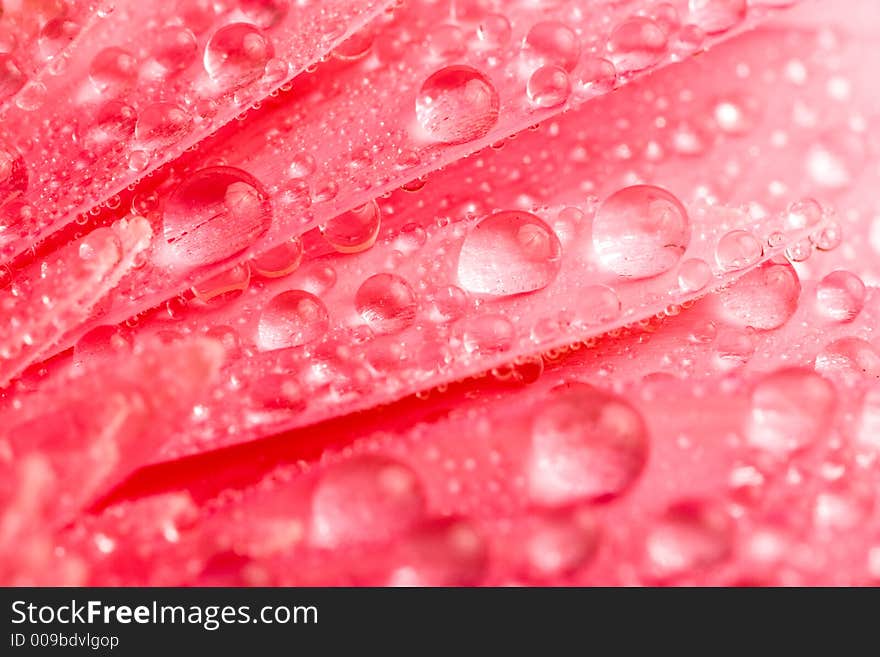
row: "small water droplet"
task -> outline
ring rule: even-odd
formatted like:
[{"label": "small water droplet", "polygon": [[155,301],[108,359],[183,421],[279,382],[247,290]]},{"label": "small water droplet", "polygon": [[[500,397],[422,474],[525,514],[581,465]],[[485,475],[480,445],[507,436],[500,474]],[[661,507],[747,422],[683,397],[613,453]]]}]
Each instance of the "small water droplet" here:
[{"label": "small water droplet", "polygon": [[416,100],[416,112],[419,123],[430,137],[444,143],[462,143],[472,141],[485,135],[496,125],[499,114],[499,96],[491,81],[484,75],[472,67],[459,65],[446,67],[431,75],[422,86]]},{"label": "small water droplet", "polygon": [[170,26],[158,31],[156,35],[152,53],[153,57],[166,71],[175,72],[185,69],[195,60],[198,50],[198,44],[195,36],[192,31],[182,26]]},{"label": "small water droplet", "polygon": [[567,71],[573,71],[578,62],[581,51],[581,44],[578,37],[571,28],[564,24],[556,21],[543,21],[532,26],[526,36],[524,42],[524,52],[538,65],[555,65]]},{"label": "small water droplet", "polygon": [[360,287],[355,296],[355,308],[370,328],[377,333],[387,334],[400,332],[415,322],[418,305],[414,292],[406,280],[399,276],[387,273],[382,273],[369,277]]},{"label": "small water droplet", "polygon": [[162,102],[148,105],[139,114],[135,130],[135,136],[143,148],[155,149],[170,145],[183,137],[189,130],[192,124],[192,118],[184,109],[173,103]]},{"label": "small water droplet", "polygon": [[593,245],[603,267],[623,277],[644,278],[655,276],[667,271],[676,265],[687,247],[690,237],[690,227],[687,212],[679,200],[669,192],[658,187],[647,185],[637,185],[614,192],[600,207],[593,221]]},{"label": "small water droplet", "polygon": [[638,71],[651,67],[662,59],[667,51],[667,36],[661,27],[649,17],[634,16],[623,21],[615,28],[610,37],[607,46],[611,60],[618,71],[623,73]]},{"label": "small water droplet", "polygon": [[325,336],[329,327],[329,314],[322,301],[310,293],[300,290],[290,290],[281,293],[271,299],[262,310],[259,321],[258,332],[260,348],[267,351],[301,346],[318,340]]},{"label": "small water droplet", "polygon": [[261,276],[268,278],[278,278],[289,275],[299,267],[303,254],[303,246],[300,237],[294,237],[274,247],[252,259],[252,269]]},{"label": "small water droplet", "polygon": [[248,23],[234,23],[221,28],[211,36],[206,46],[203,61],[205,69],[210,77],[224,90],[236,89],[247,85],[259,79],[265,74],[266,66],[274,53],[271,41],[256,27]]},{"label": "small water droplet", "polygon": [[473,293],[503,296],[532,292],[544,288],[556,277],[561,265],[561,245],[553,230],[541,219],[530,213],[518,211],[505,211],[490,216],[482,220],[466,237],[459,256],[458,267],[458,277],[463,288]]},{"label": "small water droplet", "polygon": [[848,322],[853,320],[861,311],[864,305],[866,294],[866,287],[859,277],[848,271],[839,270],[830,273],[821,280],[816,289],[817,308],[825,317],[837,322]]},{"label": "small water droplet", "polygon": [[715,255],[717,264],[725,271],[736,271],[747,267],[756,263],[763,256],[763,248],[760,242],[752,233],[744,230],[733,230],[721,237],[716,247]]},{"label": "small water droplet", "polygon": [[342,253],[355,253],[363,251],[373,246],[378,235],[381,223],[381,213],[378,205],[374,199],[366,204],[337,216],[318,227],[324,238],[333,248]]},{"label": "small water droplet", "polygon": [[544,108],[553,107],[566,102],[571,92],[571,84],[567,73],[562,67],[550,65],[538,68],[530,77],[527,84],[527,94],[533,105]]}]

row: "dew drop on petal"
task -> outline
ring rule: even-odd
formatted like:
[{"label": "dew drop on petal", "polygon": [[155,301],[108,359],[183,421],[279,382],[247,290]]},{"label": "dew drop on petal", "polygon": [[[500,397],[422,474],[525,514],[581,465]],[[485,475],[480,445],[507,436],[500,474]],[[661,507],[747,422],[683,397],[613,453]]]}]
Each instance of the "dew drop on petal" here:
[{"label": "dew drop on petal", "polygon": [[766,376],[752,390],[750,411],[747,417],[746,436],[751,446],[773,453],[783,455],[804,448],[822,437],[831,423],[836,401],[836,394],[832,385],[825,379],[813,371],[797,368],[781,369]]},{"label": "dew drop on petal", "polygon": [[192,118],[186,110],[173,103],[160,102],[149,105],[140,112],[135,129],[135,137],[142,147],[154,149],[169,145],[181,139],[189,130],[192,124]]},{"label": "dew drop on petal", "polygon": [[259,347],[266,351],[301,346],[319,340],[327,333],[329,326],[329,317],[328,312],[322,301],[310,293],[300,290],[291,290],[278,294],[267,303],[261,313],[258,327]]},{"label": "dew drop on petal", "polygon": [[599,326],[613,321],[619,317],[623,308],[618,294],[610,287],[603,285],[592,285],[581,289],[578,293],[586,307],[582,319],[589,325]]},{"label": "dew drop on petal", "polygon": [[204,67],[210,77],[222,88],[226,90],[234,89],[250,84],[263,76],[267,65],[274,53],[271,41],[255,26],[248,23],[235,23],[222,27],[213,34],[206,45],[203,61]]},{"label": "dew drop on petal", "polygon": [[562,252],[560,243],[555,233],[543,220],[532,214],[521,211],[504,211],[483,219],[466,237],[459,256],[458,267],[458,276],[461,286],[471,293],[504,296],[532,292],[543,288],[553,281],[560,269]]},{"label": "dew drop on petal", "polygon": [[248,248],[268,230],[272,219],[271,208],[261,191],[258,181],[244,171],[230,167],[213,167],[198,171],[182,181],[169,197],[164,207],[163,218],[164,235],[173,254],[182,261],[190,265],[210,264],[232,256]]},{"label": "dew drop on petal", "polygon": [[716,565],[730,555],[732,548],[733,525],[729,516],[717,505],[699,500],[687,500],[675,504],[668,508],[650,530],[646,540],[646,549],[654,575],[664,578],[683,576],[696,570]]},{"label": "dew drop on petal", "polygon": [[830,273],[819,282],[816,291],[817,308],[826,317],[837,322],[848,322],[853,320],[861,311],[864,305],[866,294],[866,286],[859,277],[848,271],[839,270]]},{"label": "dew drop on petal", "polygon": [[162,29],[156,34],[154,47],[152,53],[153,57],[166,71],[175,72],[182,70],[190,65],[196,58],[198,51],[198,44],[195,36],[191,30],[181,26],[171,26]]},{"label": "dew drop on petal", "polygon": [[712,272],[710,266],[704,260],[697,258],[692,258],[682,262],[678,271],[678,280],[680,289],[685,292],[691,293],[701,290],[708,284],[712,277]]},{"label": "dew drop on petal", "polygon": [[372,247],[378,235],[381,223],[381,213],[378,205],[374,199],[366,204],[337,216],[318,227],[320,231],[326,241],[336,250],[342,253],[356,253]]},{"label": "dew drop on petal", "polygon": [[422,524],[407,536],[394,551],[394,567],[385,584],[389,586],[425,587],[430,586],[471,586],[479,584],[484,574],[488,560],[488,548],[485,539],[470,520],[456,517],[431,520]]},{"label": "dew drop on petal", "polygon": [[414,291],[407,281],[398,275],[382,273],[369,277],[358,289],[355,296],[355,308],[370,328],[377,333],[384,334],[398,333],[413,324],[416,318],[418,306]]},{"label": "dew drop on petal", "polygon": [[92,61],[89,70],[89,77],[95,89],[101,93],[115,95],[134,85],[138,75],[137,61],[132,53],[117,47],[110,47],[99,52]]},{"label": "dew drop on petal", "polygon": [[0,54],[0,99],[6,99],[14,95],[26,83],[26,77],[12,57],[7,54]]},{"label": "dew drop on petal", "polygon": [[737,25],[745,18],[747,11],[747,0],[689,0],[689,6],[690,12],[696,23],[708,34],[714,34],[723,32]]},{"label": "dew drop on petal", "polygon": [[539,64],[548,65],[556,65],[567,71],[572,71],[578,63],[581,51],[581,44],[579,38],[572,29],[562,23],[554,21],[546,21],[537,23],[531,27],[524,40],[524,51]]},{"label": "dew drop on petal", "polygon": [[667,36],[661,27],[654,21],[646,17],[636,16],[627,19],[619,24],[611,34],[607,46],[611,60],[618,72],[624,73],[638,71],[648,68],[660,61],[665,55],[667,51]]},{"label": "dew drop on petal", "polygon": [[239,0],[238,5],[240,9],[249,20],[261,28],[266,29],[272,28],[276,25],[284,18],[288,11],[289,7],[289,0]]},{"label": "dew drop on petal", "polygon": [[418,523],[425,515],[426,501],[422,485],[415,473],[405,465],[387,458],[375,456],[363,456],[332,466],[322,475],[313,492],[311,504],[312,513],[310,538],[312,543],[323,548],[334,548],[345,545],[383,541],[398,536]]},{"label": "dew drop on petal", "polygon": [[491,81],[482,73],[469,66],[457,65],[444,68],[431,75],[423,84],[416,99],[416,112],[419,123],[432,139],[445,143],[463,143],[475,140],[487,134],[497,124],[500,103],[498,93]]},{"label": "dew drop on petal", "polygon": [[741,327],[751,327],[762,330],[776,329],[785,324],[794,314],[797,309],[801,289],[801,285],[795,269],[789,263],[779,264],[768,262],[746,273],[731,285],[721,291],[712,299],[717,305],[719,315],[730,325]]},{"label": "dew drop on petal", "polygon": [[648,433],[640,413],[621,397],[601,391],[589,385],[577,383],[558,387],[552,391],[532,422],[531,433],[531,450],[528,466],[529,491],[533,501],[542,504],[558,504],[584,500],[610,500],[623,494],[638,478],[646,463],[648,451]]},{"label": "dew drop on petal", "polygon": [[667,271],[676,265],[687,247],[690,237],[690,226],[687,212],[679,200],[666,190],[651,185],[637,185],[619,190],[606,199],[597,212],[593,222],[593,245],[602,266],[620,276],[631,278],[645,278],[655,276]]},{"label": "dew drop on petal", "polygon": [[494,314],[487,314],[463,319],[456,326],[456,331],[460,338],[463,346],[468,353],[484,356],[504,353],[511,349],[516,335],[516,331],[512,323],[504,315]]},{"label": "dew drop on petal", "polygon": [[716,247],[715,255],[717,264],[725,271],[734,271],[743,269],[758,262],[763,254],[763,248],[759,240],[750,232],[743,230],[733,230],[721,237]]},{"label": "dew drop on petal", "polygon": [[565,70],[558,66],[551,65],[538,68],[530,77],[527,83],[527,95],[534,106],[545,108],[554,107],[566,102],[571,93],[571,85],[568,75]]},{"label": "dew drop on petal", "polygon": [[525,534],[522,538],[520,548],[523,553],[523,575],[534,581],[545,581],[569,575],[584,567],[596,554],[599,542],[599,528],[592,511],[584,506],[575,506],[548,510],[537,513],[527,521]]},{"label": "dew drop on petal", "polygon": [[278,278],[288,275],[296,270],[302,261],[303,251],[302,240],[298,237],[294,237],[256,256],[252,260],[251,266],[255,273],[267,278]]}]

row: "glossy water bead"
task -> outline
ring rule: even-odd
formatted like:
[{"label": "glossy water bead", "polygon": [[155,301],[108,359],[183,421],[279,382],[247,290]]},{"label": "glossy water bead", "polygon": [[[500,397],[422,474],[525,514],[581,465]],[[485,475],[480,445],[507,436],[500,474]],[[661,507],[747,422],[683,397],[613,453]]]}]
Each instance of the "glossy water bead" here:
[{"label": "glossy water bead", "polygon": [[424,82],[416,98],[416,112],[418,121],[429,137],[444,143],[463,143],[485,136],[497,123],[500,103],[497,91],[489,78],[479,71],[469,66],[457,65],[443,68],[432,75]]}]

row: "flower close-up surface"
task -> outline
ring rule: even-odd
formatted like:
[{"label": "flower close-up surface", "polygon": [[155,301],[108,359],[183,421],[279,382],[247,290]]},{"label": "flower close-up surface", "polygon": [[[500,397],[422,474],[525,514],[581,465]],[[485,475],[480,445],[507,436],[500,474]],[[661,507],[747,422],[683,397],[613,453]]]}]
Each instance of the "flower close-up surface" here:
[{"label": "flower close-up surface", "polygon": [[0,6],[0,585],[7,587],[365,587],[877,586],[880,582],[880,83],[880,3],[873,0],[135,0],[4,0]]}]

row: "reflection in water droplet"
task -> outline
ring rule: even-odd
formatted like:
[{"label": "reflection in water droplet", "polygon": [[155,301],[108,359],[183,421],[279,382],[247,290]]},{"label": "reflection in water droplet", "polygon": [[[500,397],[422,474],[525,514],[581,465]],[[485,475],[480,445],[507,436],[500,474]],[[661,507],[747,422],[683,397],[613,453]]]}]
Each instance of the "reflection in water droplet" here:
[{"label": "reflection in water droplet", "polygon": [[768,330],[780,327],[791,318],[797,309],[801,286],[797,273],[789,263],[779,264],[766,262],[741,277],[714,297],[720,316],[728,323],[735,326],[744,327],[750,326],[762,330]]},{"label": "reflection in water droplet", "polygon": [[682,262],[679,271],[678,279],[681,290],[685,292],[695,292],[701,290],[708,284],[712,277],[712,272],[710,267],[704,260],[697,258],[693,258]]},{"label": "reflection in water droplet", "polygon": [[270,205],[259,190],[259,182],[244,171],[229,167],[213,167],[196,172],[182,182],[172,193],[165,204],[163,216],[164,236],[175,256],[189,265],[202,265],[220,261],[246,249],[268,230],[272,218]]},{"label": "reflection in water droplet", "polygon": [[260,316],[258,330],[260,348],[264,350],[273,350],[301,346],[318,340],[326,335],[329,325],[328,311],[320,299],[309,293],[301,290],[290,290],[277,295],[265,305]]},{"label": "reflection in water droplet", "polygon": [[530,77],[527,84],[527,95],[534,106],[547,108],[556,106],[566,102],[571,92],[571,83],[565,70],[560,67],[551,65],[538,68]]},{"label": "reflection in water droplet", "polygon": [[660,61],[667,52],[667,37],[664,31],[652,20],[646,17],[635,16],[627,19],[619,24],[611,34],[607,46],[612,61],[618,72],[625,73],[646,69]]},{"label": "reflection in water droplet", "polygon": [[298,237],[294,237],[251,259],[251,267],[258,275],[269,278],[279,278],[290,274],[298,268],[302,259],[303,251],[302,240]]},{"label": "reflection in water droplet", "polygon": [[804,448],[824,436],[831,422],[836,402],[836,392],[829,382],[814,372],[806,369],[791,368],[780,370],[766,376],[754,389],[751,396],[751,408],[748,416],[746,434],[750,445],[772,453],[785,454]]},{"label": "reflection in water droplet", "polygon": [[763,248],[761,244],[753,234],[744,230],[733,230],[724,235],[716,246],[715,258],[719,266],[726,271],[735,271],[745,268],[758,262],[763,254]]},{"label": "reflection in water droplet", "polygon": [[211,36],[206,46],[203,61],[205,69],[210,77],[222,88],[226,90],[234,89],[250,84],[263,76],[267,65],[274,53],[272,45],[266,36],[255,26],[247,23],[234,23],[221,28]]},{"label": "reflection in water droplet", "polygon": [[387,458],[375,456],[364,456],[332,466],[321,477],[313,493],[312,500],[311,542],[323,548],[334,548],[351,544],[384,541],[401,534],[424,518],[426,501],[422,486],[414,472],[407,466]]},{"label": "reflection in water droplet", "polygon": [[852,321],[863,308],[866,295],[866,287],[860,278],[851,272],[839,270],[830,273],[821,280],[816,291],[817,307],[822,314],[833,321],[842,322]]},{"label": "reflection in water droplet", "polygon": [[561,246],[553,230],[541,219],[530,213],[518,211],[505,211],[490,216],[482,220],[466,237],[461,250],[458,263],[458,278],[463,288],[473,293],[503,296],[532,292],[544,288],[557,276],[561,263]]},{"label": "reflection in water droplet", "polygon": [[634,278],[645,278],[655,276],[669,270],[676,265],[687,247],[690,237],[690,226],[686,210],[676,197],[661,188],[648,185],[637,185],[622,189],[610,196],[600,207],[593,221],[593,244],[602,266],[620,276]]},{"label": "reflection in water droplet", "polygon": [[169,145],[183,137],[188,131],[192,123],[192,118],[184,109],[173,103],[154,103],[144,108],[139,115],[135,130],[135,136],[143,148],[154,149]]},{"label": "reflection in water droplet", "polygon": [[342,253],[356,253],[370,248],[374,244],[379,232],[381,221],[381,213],[378,205],[374,199],[366,204],[335,217],[319,227],[321,233],[325,239],[333,248]]},{"label": "reflection in water droplet", "polygon": [[401,331],[413,324],[416,318],[417,304],[415,294],[408,282],[399,276],[382,272],[369,278],[360,286],[355,296],[355,308],[371,329],[377,333],[387,334]]},{"label": "reflection in water droplet", "polygon": [[648,433],[641,415],[623,398],[596,389],[586,384],[573,384],[554,388],[532,423],[532,446],[528,469],[530,495],[537,503],[556,504],[584,500],[607,500],[620,496],[636,481],[646,462],[648,449]]},{"label": "reflection in water droplet", "polygon": [[499,114],[499,96],[491,81],[476,69],[466,66],[449,66],[438,71],[429,77],[422,86],[416,100],[416,112],[418,120],[422,127],[432,138],[445,143],[462,143],[475,140],[487,134],[496,124]]}]

